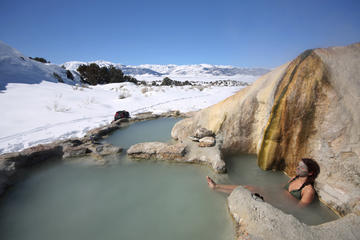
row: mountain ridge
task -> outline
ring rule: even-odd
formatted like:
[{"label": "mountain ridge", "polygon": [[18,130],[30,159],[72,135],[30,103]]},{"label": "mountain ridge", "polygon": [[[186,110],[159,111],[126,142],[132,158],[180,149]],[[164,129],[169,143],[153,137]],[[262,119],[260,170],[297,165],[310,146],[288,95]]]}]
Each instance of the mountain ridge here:
[{"label": "mountain ridge", "polygon": [[251,82],[256,78],[267,73],[271,69],[259,68],[237,67],[226,65],[197,64],[193,65],[177,65],[171,64],[165,65],[153,64],[131,65],[125,65],[117,63],[114,63],[107,61],[98,60],[89,62],[72,61],[62,64],[66,69],[76,71],[79,66],[83,64],[88,65],[92,63],[95,63],[101,67],[107,67],[111,65],[122,70],[126,75],[130,75],[140,80],[148,80],[151,76],[156,78],[163,77],[170,77],[176,80],[184,80],[184,78],[199,78],[199,80],[225,80],[223,79],[244,81],[244,77],[247,76],[251,79],[245,79],[245,82]]}]

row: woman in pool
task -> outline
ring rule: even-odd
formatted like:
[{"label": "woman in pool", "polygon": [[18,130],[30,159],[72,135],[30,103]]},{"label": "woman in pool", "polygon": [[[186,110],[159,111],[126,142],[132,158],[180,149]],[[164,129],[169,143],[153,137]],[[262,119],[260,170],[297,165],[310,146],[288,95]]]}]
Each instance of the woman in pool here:
[{"label": "woman in pool", "polygon": [[[299,200],[299,206],[305,206],[311,203],[314,198],[316,193],[314,187],[315,180],[320,172],[320,168],[318,164],[314,160],[307,158],[303,158],[299,163],[296,169],[296,175],[294,178],[290,179],[288,183],[284,187],[288,194],[295,198]],[[230,193],[239,185],[227,185],[217,184],[207,175],[207,181],[210,188],[217,191],[221,192]],[[256,192],[256,188],[252,186],[243,186],[252,192]]]}]

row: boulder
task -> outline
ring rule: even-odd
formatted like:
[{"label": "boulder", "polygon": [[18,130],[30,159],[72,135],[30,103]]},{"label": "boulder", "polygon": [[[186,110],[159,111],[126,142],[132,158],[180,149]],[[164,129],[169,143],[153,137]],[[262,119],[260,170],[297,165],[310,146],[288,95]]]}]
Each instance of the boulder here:
[{"label": "boulder", "polygon": [[216,141],[214,137],[212,137],[208,136],[208,137],[201,138],[199,141],[199,147],[211,147],[215,146]]},{"label": "boulder", "polygon": [[195,137],[201,139],[205,137],[214,136],[214,133],[212,131],[205,128],[200,128],[196,130],[194,136]]},{"label": "boulder", "polygon": [[187,139],[182,142],[187,145],[186,146],[187,152],[184,158],[186,163],[187,162],[205,164],[210,166],[215,172],[220,173],[225,173],[226,169],[225,162],[223,161],[221,152],[219,148],[220,145],[215,145],[214,147],[208,148],[203,148],[198,146],[198,143],[197,143]]},{"label": "boulder", "polygon": [[147,143],[142,143],[136,144],[132,146],[127,150],[127,154],[132,157],[134,158],[141,159],[149,159],[170,160],[182,160],[186,152],[186,145],[180,143],[172,145],[173,144],[158,142],[145,142]]}]

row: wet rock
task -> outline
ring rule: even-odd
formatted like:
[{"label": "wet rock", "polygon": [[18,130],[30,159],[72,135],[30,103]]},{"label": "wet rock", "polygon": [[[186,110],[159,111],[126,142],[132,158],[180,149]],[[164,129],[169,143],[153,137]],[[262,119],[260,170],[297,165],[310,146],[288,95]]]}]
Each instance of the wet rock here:
[{"label": "wet rock", "polygon": [[73,147],[69,146],[64,148],[64,152],[63,157],[64,159],[78,157],[82,157],[87,155],[92,152],[88,147],[84,146],[79,146]]},{"label": "wet rock", "polygon": [[127,154],[132,157],[134,158],[143,159],[150,159],[171,160],[181,160],[185,154],[186,150],[186,146],[185,145],[180,143],[172,145],[167,143],[157,142],[145,142],[147,143],[142,143],[136,144],[132,146],[127,150]]},{"label": "wet rock", "polygon": [[82,145],[84,142],[81,140],[77,138],[76,139],[72,139],[66,140],[64,141],[63,145],[66,146],[76,147]]},{"label": "wet rock", "polygon": [[121,127],[116,124],[109,124],[109,125],[102,127],[94,129],[88,132],[84,138],[84,141],[90,141],[93,143],[99,143],[99,142],[103,137],[107,136]]},{"label": "wet rock", "polygon": [[214,137],[203,137],[205,138],[201,138],[199,141],[199,147],[211,147],[215,146],[216,141]]},{"label": "wet rock", "polygon": [[200,128],[195,131],[195,135],[194,136],[200,139],[205,138],[203,137],[214,136],[214,133],[212,131],[205,128]]},{"label": "wet rock", "polygon": [[95,152],[101,155],[102,156],[114,154],[120,153],[122,152],[122,148],[121,147],[117,147],[110,144],[102,144],[104,145],[96,146],[95,149],[94,153]]}]

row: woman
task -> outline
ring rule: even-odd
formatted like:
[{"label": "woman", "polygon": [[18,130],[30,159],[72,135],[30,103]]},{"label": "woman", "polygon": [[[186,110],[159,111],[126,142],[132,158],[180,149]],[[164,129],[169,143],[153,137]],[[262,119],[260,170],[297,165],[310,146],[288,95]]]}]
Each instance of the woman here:
[{"label": "woman", "polygon": [[[316,193],[314,187],[315,180],[320,172],[320,168],[318,164],[314,160],[307,158],[303,158],[299,163],[296,169],[296,176],[290,180],[284,187],[288,194],[295,198],[299,200],[299,206],[305,206],[311,203],[314,198]],[[207,181],[210,188],[220,192],[231,193],[239,185],[227,185],[217,184],[207,175]],[[254,193],[255,187],[249,186],[243,186]]]}]

